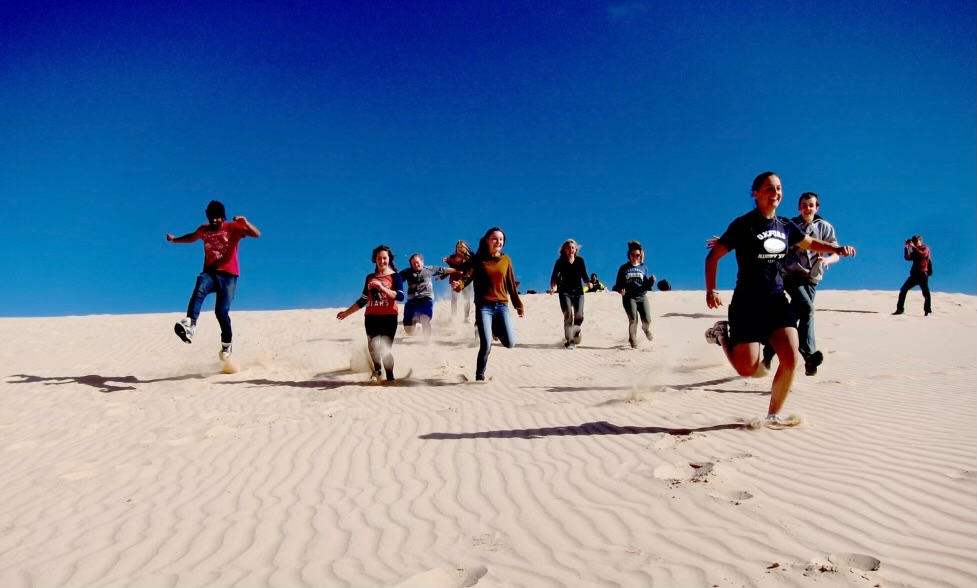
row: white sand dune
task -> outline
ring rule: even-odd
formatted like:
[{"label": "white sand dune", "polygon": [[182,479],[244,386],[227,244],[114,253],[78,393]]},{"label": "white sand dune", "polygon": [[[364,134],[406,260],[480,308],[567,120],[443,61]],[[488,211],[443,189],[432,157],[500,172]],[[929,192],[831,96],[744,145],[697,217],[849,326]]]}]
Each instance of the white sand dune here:
[{"label": "white sand dune", "polygon": [[0,348],[0,586],[386,586],[452,588],[595,586],[673,587],[810,586],[960,587],[977,585],[977,416],[975,412],[977,297],[934,293],[935,314],[923,318],[917,292],[905,316],[890,316],[896,293],[824,290],[818,294],[817,335],[826,359],[817,377],[799,375],[785,409],[803,422],[785,431],[744,426],[766,412],[770,379],[739,378],[701,333],[726,311],[707,309],[702,292],[653,293],[655,340],[631,351],[621,301],[615,293],[588,294],[582,344],[573,352],[562,349],[562,317],[555,296],[526,295],[527,317],[516,320],[517,348],[493,348],[486,384],[469,384],[475,360],[472,326],[448,321],[448,303],[438,302],[433,341],[399,335],[394,348],[398,374],[411,376],[390,385],[371,385],[364,371],[362,313],[339,323],[335,310],[234,312],[236,374],[219,373],[218,328],[212,315],[202,316],[195,343],[184,345],[171,331],[180,314],[0,319],[5,336]]}]

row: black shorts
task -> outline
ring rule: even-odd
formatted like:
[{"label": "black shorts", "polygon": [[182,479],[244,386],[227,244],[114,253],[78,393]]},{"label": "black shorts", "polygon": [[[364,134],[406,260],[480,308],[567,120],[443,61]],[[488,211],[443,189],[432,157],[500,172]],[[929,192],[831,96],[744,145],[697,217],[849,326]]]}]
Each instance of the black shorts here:
[{"label": "black shorts", "polygon": [[767,342],[772,332],[778,329],[788,327],[796,327],[797,321],[786,296],[783,292],[773,295],[741,294],[734,293],[729,308],[729,340],[733,344],[756,342],[763,343]]},{"label": "black shorts", "polygon": [[365,329],[368,338],[379,336],[388,337],[391,341],[394,339],[398,326],[398,316],[395,314],[374,314],[365,316]]}]

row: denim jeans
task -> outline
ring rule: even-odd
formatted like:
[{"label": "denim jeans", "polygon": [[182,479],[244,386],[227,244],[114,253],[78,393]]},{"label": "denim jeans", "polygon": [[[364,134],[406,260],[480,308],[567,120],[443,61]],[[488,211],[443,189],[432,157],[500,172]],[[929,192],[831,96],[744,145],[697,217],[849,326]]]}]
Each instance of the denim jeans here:
[{"label": "denim jeans", "polygon": [[479,338],[479,348],[476,369],[476,379],[484,379],[488,357],[492,344],[493,336],[498,337],[501,344],[507,348],[513,348],[515,344],[514,332],[508,310],[508,303],[490,302],[476,303],[476,310],[475,323]]},{"label": "denim jeans", "polygon": [[229,310],[234,297],[238,276],[223,272],[203,272],[198,275],[193,293],[190,299],[187,310],[187,315],[195,324],[199,316],[204,299],[211,293],[216,293],[215,313],[221,329],[221,340],[225,345],[232,342],[232,331]]},{"label": "denim jeans", "polygon": [[565,340],[568,342],[572,341],[575,329],[581,325],[584,319],[584,298],[583,294],[573,294],[559,293],[559,299],[564,318]]},{"label": "denim jeans", "polygon": [[790,305],[797,319],[797,325],[800,354],[806,359],[817,350],[814,325],[814,302],[817,284],[811,282],[805,277],[794,279],[787,277],[784,284],[786,292],[790,299]]},{"label": "denim jeans", "polygon": [[622,297],[622,303],[629,320],[629,342],[633,348],[638,345],[637,332],[639,319],[647,339],[652,340],[653,336],[651,328],[651,307],[646,295],[643,294],[637,297]]},{"label": "denim jeans", "polygon": [[907,294],[912,288],[918,285],[922,292],[924,299],[924,313],[931,313],[931,296],[928,284],[928,275],[918,272],[911,272],[910,275],[904,283],[900,290],[897,305],[897,312],[903,312]]},{"label": "denim jeans", "polygon": [[451,315],[453,319],[456,315],[458,304],[458,300],[462,298],[464,305],[464,317],[466,322],[468,321],[471,310],[473,287],[470,283],[459,292],[452,289],[451,292]]}]

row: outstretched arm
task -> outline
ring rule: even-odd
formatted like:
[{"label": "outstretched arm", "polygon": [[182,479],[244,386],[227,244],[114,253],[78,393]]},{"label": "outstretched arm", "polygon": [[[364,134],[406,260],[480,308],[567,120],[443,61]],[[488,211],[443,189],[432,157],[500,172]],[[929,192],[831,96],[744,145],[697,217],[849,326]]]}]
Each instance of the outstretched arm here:
[{"label": "outstretched arm", "polygon": [[816,239],[814,239],[809,236],[805,236],[802,240],[797,243],[799,247],[819,253],[834,254],[844,257],[855,256],[855,248],[847,245],[841,245],[830,243]]},{"label": "outstretched arm", "polygon": [[198,233],[200,229],[198,229],[190,233],[183,235],[179,236],[175,236],[169,233],[165,233],[165,237],[168,242],[177,243],[190,243],[196,241],[199,237]]}]

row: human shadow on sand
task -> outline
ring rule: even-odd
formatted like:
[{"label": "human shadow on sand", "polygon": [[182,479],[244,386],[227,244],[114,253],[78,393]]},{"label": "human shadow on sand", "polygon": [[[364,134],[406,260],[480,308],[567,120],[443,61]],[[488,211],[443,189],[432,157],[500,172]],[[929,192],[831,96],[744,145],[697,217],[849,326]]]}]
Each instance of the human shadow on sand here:
[{"label": "human shadow on sand", "polygon": [[881,314],[877,311],[865,310],[843,309],[824,309],[820,308],[815,310],[818,312],[828,312],[849,313],[872,314]]},{"label": "human shadow on sand", "polygon": [[620,426],[604,421],[571,426],[508,430],[483,431],[470,433],[429,433],[418,437],[422,440],[454,440],[484,438],[499,438],[536,439],[553,436],[626,435],[651,434],[688,435],[693,433],[726,430],[746,429],[750,426],[746,423],[729,423],[696,428],[639,427],[633,426]]},{"label": "human shadow on sand", "polygon": [[405,387],[420,386],[437,387],[458,385],[460,381],[450,381],[431,379],[419,379],[403,378],[390,381],[385,380],[379,383],[366,378],[365,373],[362,380],[318,379],[299,381],[259,379],[243,380],[228,382],[217,382],[218,385],[249,385],[253,387],[288,387],[323,390],[331,390],[346,386],[377,387]]},{"label": "human shadow on sand", "polygon": [[724,314],[715,314],[693,313],[676,313],[672,312],[661,315],[661,318],[673,318],[677,317],[699,319],[705,318],[726,319],[728,315]]},{"label": "human shadow on sand", "polygon": [[134,376],[102,376],[93,374],[80,376],[50,376],[46,377],[23,374],[9,376],[15,378],[23,378],[19,381],[9,381],[16,384],[41,383],[48,385],[80,384],[96,388],[105,393],[127,390],[135,390],[136,386],[110,384],[110,382],[125,384],[148,384],[152,383],[196,379],[203,379],[213,374],[194,374],[152,379],[141,379]]}]

